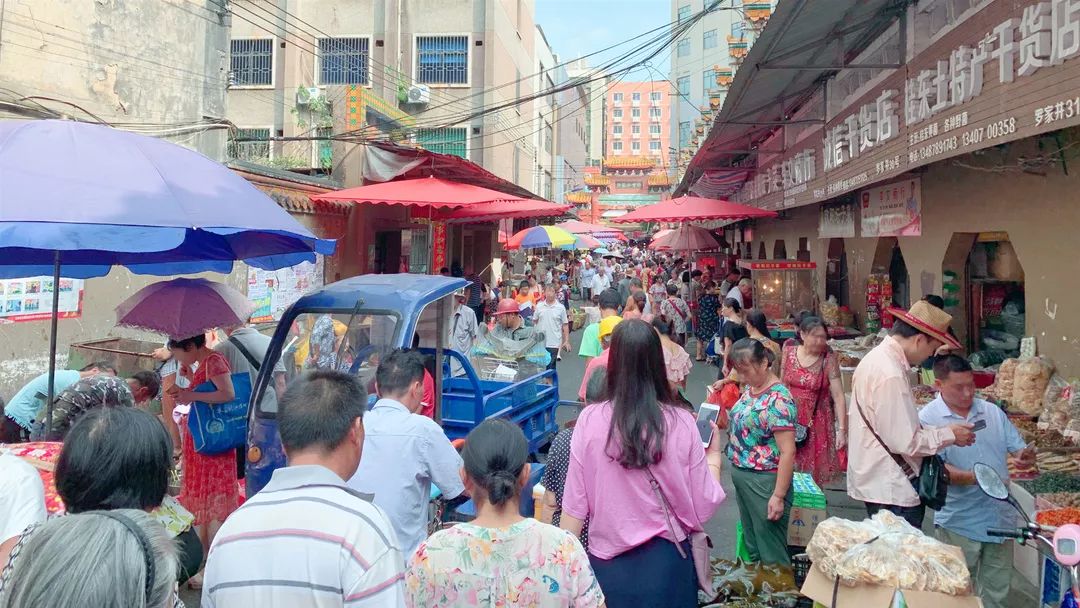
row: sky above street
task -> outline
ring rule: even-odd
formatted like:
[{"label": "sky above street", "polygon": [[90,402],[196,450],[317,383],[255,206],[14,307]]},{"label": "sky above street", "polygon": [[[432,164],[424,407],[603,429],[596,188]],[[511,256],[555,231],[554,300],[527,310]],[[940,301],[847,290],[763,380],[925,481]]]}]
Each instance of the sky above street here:
[{"label": "sky above street", "polygon": [[[554,52],[559,55],[561,61],[567,61],[619,43],[670,22],[670,2],[666,0],[536,0],[536,22],[543,30]],[[596,65],[606,59],[610,59],[633,48],[635,44],[627,44],[611,51],[588,59],[590,65]],[[665,52],[651,63],[666,79],[669,63],[669,53]],[[646,69],[632,76],[632,80],[648,80],[662,77],[658,75],[650,76]]]}]

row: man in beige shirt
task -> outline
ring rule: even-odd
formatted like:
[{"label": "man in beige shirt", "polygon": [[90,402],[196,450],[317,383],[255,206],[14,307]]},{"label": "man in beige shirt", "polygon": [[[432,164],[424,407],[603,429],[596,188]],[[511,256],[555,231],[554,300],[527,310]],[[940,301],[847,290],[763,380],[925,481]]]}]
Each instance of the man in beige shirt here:
[{"label": "man in beige shirt", "polygon": [[974,443],[975,435],[969,422],[934,428],[921,428],[909,379],[911,366],[925,360],[944,345],[961,348],[948,331],[951,316],[921,300],[908,311],[889,309],[896,319],[889,336],[860,362],[854,374],[852,388],[852,406],[848,409],[849,451],[847,486],[849,497],[865,502],[869,516],[883,509],[899,515],[917,528],[921,528],[925,510],[913,484],[890,454],[894,453],[905,459],[913,471],[919,472],[923,457],[934,455],[950,445],[967,446]]}]

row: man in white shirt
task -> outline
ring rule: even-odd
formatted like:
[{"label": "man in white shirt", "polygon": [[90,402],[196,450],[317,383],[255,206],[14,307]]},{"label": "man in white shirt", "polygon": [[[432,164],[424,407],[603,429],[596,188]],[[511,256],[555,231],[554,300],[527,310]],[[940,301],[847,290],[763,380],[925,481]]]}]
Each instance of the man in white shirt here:
[{"label": "man in white shirt", "polygon": [[[479,332],[477,319],[474,311],[469,307],[464,305],[466,298],[465,290],[458,290],[455,294],[453,315],[450,324],[449,344],[451,349],[456,351],[465,357],[469,358],[475,341]],[[451,358],[451,374],[457,376],[464,373],[462,365],[455,359]]]},{"label": "man in white shirt", "polygon": [[4,489],[0,493],[0,570],[6,565],[11,551],[18,542],[27,527],[44,522],[47,514],[46,510],[43,484],[39,474],[33,466],[6,451],[0,451],[0,488]]},{"label": "man in white shirt", "polygon": [[741,308],[746,308],[745,304],[747,297],[751,294],[752,286],[750,279],[743,278],[739,281],[736,286],[732,288],[725,297],[734,299],[739,302]]},{"label": "man in white shirt", "polygon": [[533,313],[534,327],[544,333],[546,347],[552,358],[546,369],[556,369],[556,363],[561,349],[569,352],[570,348],[568,315],[564,306],[556,300],[556,289],[554,285],[548,285],[545,289],[545,299],[537,304]]},{"label": "man in white shirt", "polygon": [[380,398],[365,417],[364,460],[347,484],[357,491],[373,495],[373,502],[387,512],[405,556],[410,556],[427,535],[427,512],[432,483],[436,484],[445,499],[454,499],[465,491],[460,474],[462,459],[438,425],[432,420],[418,414],[423,396],[424,360],[419,353],[410,351],[394,351],[380,361],[376,374],[376,389]]},{"label": "man in white shirt", "polygon": [[354,376],[334,371],[316,371],[294,381],[279,401],[278,428],[289,466],[274,471],[271,481],[226,520],[216,536],[206,562],[201,602],[203,608],[349,607],[355,606],[397,608],[404,605],[403,569],[405,560],[388,518],[376,505],[347,487],[344,480],[352,476],[360,462],[365,434],[365,390]]},{"label": "man in white shirt", "polygon": [[592,293],[595,295],[599,294],[610,287],[611,282],[608,270],[604,265],[597,266],[596,274],[593,279],[592,288]]}]

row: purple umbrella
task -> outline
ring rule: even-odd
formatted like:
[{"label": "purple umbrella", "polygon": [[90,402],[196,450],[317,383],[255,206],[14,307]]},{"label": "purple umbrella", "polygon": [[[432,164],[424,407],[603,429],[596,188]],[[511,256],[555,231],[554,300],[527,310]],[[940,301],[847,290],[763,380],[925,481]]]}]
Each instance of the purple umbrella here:
[{"label": "purple umbrella", "polygon": [[243,294],[223,284],[200,278],[179,278],[152,284],[140,290],[116,307],[118,325],[150,330],[167,335],[171,338],[182,339],[200,334],[211,328],[239,326],[245,323],[253,307]]}]

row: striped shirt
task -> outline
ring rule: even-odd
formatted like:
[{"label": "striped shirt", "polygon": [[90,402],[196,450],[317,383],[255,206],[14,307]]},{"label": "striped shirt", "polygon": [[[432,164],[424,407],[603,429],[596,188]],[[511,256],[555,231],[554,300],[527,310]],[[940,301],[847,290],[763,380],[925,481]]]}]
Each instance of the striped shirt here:
[{"label": "striped shirt", "polygon": [[228,518],[212,543],[205,570],[201,605],[205,608],[338,607],[404,607],[403,569],[404,561],[387,517],[374,505],[346,487],[342,478],[320,465],[286,467],[275,471],[269,484]]}]

